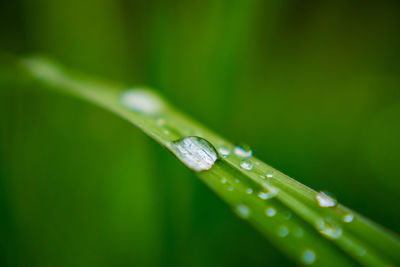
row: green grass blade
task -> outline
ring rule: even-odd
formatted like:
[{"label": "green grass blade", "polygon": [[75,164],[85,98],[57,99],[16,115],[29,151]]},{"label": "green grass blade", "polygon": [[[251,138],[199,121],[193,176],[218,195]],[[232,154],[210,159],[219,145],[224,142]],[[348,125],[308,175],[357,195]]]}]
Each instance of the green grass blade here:
[{"label": "green grass blade", "polygon": [[[22,61],[22,65],[27,73],[43,86],[66,93],[102,107],[113,112],[134,124],[180,159],[184,163],[197,173],[200,179],[225,201],[229,204],[236,213],[255,227],[284,253],[298,263],[306,265],[329,266],[348,266],[360,264],[368,266],[397,265],[400,263],[400,242],[397,235],[386,230],[355,212],[339,204],[327,195],[321,194],[281,173],[254,157],[245,149],[241,151],[234,145],[172,107],[161,97],[147,89],[129,91],[123,86],[89,78],[70,72],[51,62],[40,58],[30,58]],[[180,142],[181,138],[195,136],[203,139],[187,139],[187,144]],[[197,150],[193,155],[186,154],[188,147]],[[321,201],[317,201],[317,196],[323,197]],[[199,167],[199,163],[205,164]]]}]

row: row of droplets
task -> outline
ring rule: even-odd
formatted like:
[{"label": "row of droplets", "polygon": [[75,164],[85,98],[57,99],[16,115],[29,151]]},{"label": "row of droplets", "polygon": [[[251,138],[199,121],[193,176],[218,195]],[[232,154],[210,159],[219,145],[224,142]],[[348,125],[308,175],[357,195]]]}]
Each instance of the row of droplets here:
[{"label": "row of droplets", "polygon": [[[217,152],[213,146],[205,139],[195,136],[189,136],[171,143],[171,147],[178,158],[189,168],[197,172],[203,171],[211,169],[218,158]],[[128,89],[123,92],[121,96],[121,101],[122,105],[131,110],[143,114],[152,116],[161,112],[166,106],[164,102],[159,96],[148,90],[144,89]],[[238,165],[245,171],[252,171],[254,167],[252,159],[253,151],[246,146],[235,146],[233,149],[233,154],[242,159]],[[330,238],[338,238],[342,235],[342,230],[333,224],[321,220],[317,222],[316,228],[323,234]],[[319,207],[328,208],[334,207],[338,204],[336,200],[324,192],[318,192],[315,197]],[[302,255],[302,261],[306,264],[312,264],[316,258],[315,252],[307,248]],[[269,192],[262,191],[258,193],[258,197],[263,200],[274,197],[279,192],[273,187],[268,187]],[[236,209],[239,215],[243,218],[249,218],[251,213],[249,208],[243,204],[239,204]],[[224,158],[229,157],[232,151],[226,146],[221,145],[218,149],[218,153]],[[289,233],[289,229],[285,226],[281,226],[278,231],[279,237],[286,237]],[[274,207],[269,207],[264,210],[267,217],[273,217],[277,212]],[[348,223],[352,222],[354,218],[353,214],[348,213],[343,216],[343,222]],[[155,123],[160,127],[166,126],[166,121],[162,118],[156,118]],[[269,173],[265,175],[262,173],[261,178],[273,178],[273,174]],[[253,189],[249,188],[245,190],[247,194],[253,194]],[[302,230],[298,228],[297,235],[302,236]],[[162,133],[169,135],[169,130],[165,129]],[[233,191],[233,187],[229,186],[227,191]],[[259,161],[255,161],[254,165],[260,165]],[[224,177],[220,182],[227,183]],[[235,181],[240,182],[237,178]]]}]

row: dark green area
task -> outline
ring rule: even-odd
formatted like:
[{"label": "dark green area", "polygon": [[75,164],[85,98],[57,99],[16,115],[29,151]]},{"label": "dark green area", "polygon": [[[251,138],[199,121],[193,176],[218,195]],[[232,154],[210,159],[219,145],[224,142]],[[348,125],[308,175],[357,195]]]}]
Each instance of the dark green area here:
[{"label": "dark green area", "polygon": [[[174,104],[228,139],[250,144],[259,158],[307,185],[332,192],[341,202],[396,231],[400,232],[400,218],[397,205],[400,201],[399,165],[400,161],[400,7],[397,1],[380,1],[373,4],[360,1],[337,1],[333,2],[260,0],[207,1],[49,0],[19,0],[2,3],[0,9],[0,52],[18,55],[45,54],[81,72],[119,81],[131,86],[144,85],[156,88]],[[0,80],[0,266],[271,266],[291,264],[253,229],[234,215],[229,208],[174,158],[130,124],[107,112],[74,99],[33,88],[20,88]]]}]

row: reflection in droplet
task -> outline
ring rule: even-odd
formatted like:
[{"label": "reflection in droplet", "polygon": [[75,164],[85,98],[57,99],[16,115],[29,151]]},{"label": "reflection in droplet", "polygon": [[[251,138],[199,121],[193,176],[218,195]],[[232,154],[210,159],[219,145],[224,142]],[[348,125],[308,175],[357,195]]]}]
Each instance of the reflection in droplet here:
[{"label": "reflection in droplet", "polygon": [[127,108],[131,110],[139,113],[152,115],[159,113],[163,109],[165,105],[162,99],[157,95],[149,90],[143,89],[127,89],[121,93],[121,97],[120,100],[122,105]]},{"label": "reflection in droplet", "polygon": [[337,201],[325,193],[321,191],[320,192],[316,194],[316,198],[317,202],[320,207],[332,207],[336,206],[337,202]]},{"label": "reflection in droplet", "polygon": [[245,161],[241,161],[240,164],[241,167],[246,170],[250,170],[249,171],[253,169],[253,164],[248,160],[243,160]]},{"label": "reflection in droplet", "polygon": [[250,158],[252,155],[252,150],[246,146],[235,146],[234,149],[234,154],[239,157],[244,158]]},{"label": "reflection in droplet", "polygon": [[175,154],[186,166],[193,170],[197,172],[208,170],[212,167],[217,159],[217,154],[213,146],[206,140],[202,138],[194,136],[186,137],[172,143],[172,147]]},{"label": "reflection in droplet", "polygon": [[316,259],[316,255],[315,255],[314,251],[310,250],[311,249],[307,249],[303,252],[302,257],[303,264],[304,263],[308,265],[314,263]]},{"label": "reflection in droplet", "polygon": [[239,204],[238,206],[237,204],[236,211],[240,217],[244,218],[248,218],[250,215],[250,210],[247,206],[243,204]]}]

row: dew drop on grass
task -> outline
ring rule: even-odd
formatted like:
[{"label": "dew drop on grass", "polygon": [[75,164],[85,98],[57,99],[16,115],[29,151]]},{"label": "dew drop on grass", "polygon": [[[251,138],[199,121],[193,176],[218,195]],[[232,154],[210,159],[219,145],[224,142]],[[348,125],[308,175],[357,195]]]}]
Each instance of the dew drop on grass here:
[{"label": "dew drop on grass", "polygon": [[273,208],[268,208],[265,210],[265,214],[269,217],[273,217],[276,213],[276,210]]},{"label": "dew drop on grass", "polygon": [[253,164],[248,160],[244,160],[240,162],[240,166],[244,169],[249,171],[253,169]]},{"label": "dew drop on grass", "polygon": [[348,223],[352,222],[354,219],[354,215],[349,213],[350,214],[345,214],[343,217],[343,222]]},{"label": "dew drop on grass", "polygon": [[250,210],[247,206],[243,204],[239,204],[238,206],[237,204],[236,210],[237,214],[241,217],[244,218],[248,218],[250,215]]},{"label": "dew drop on grass", "polygon": [[228,190],[229,191],[233,191],[234,190],[233,187],[229,187]]},{"label": "dew drop on grass", "polygon": [[245,158],[246,159],[252,157],[253,152],[252,151],[250,148],[244,145],[240,146],[235,146],[233,151],[235,155],[241,158]]},{"label": "dew drop on grass", "polygon": [[301,228],[297,228],[294,233],[296,235],[294,236],[301,237],[303,236],[303,230]]},{"label": "dew drop on grass", "polygon": [[231,154],[229,153],[231,153],[229,148],[224,146],[222,146],[218,148],[218,151],[222,156],[227,157]]},{"label": "dew drop on grass", "polygon": [[325,193],[321,191],[318,194],[317,192],[315,199],[316,197],[317,202],[320,207],[332,207],[336,206],[337,202],[336,200]]},{"label": "dew drop on grass", "polygon": [[246,191],[247,194],[252,194],[253,192],[254,191],[250,188],[249,187]]},{"label": "dew drop on grass", "polygon": [[121,104],[125,107],[133,111],[144,114],[153,115],[159,113],[163,109],[165,105],[163,101],[159,96],[152,92],[148,90],[144,89],[128,89],[123,91],[120,98]]},{"label": "dew drop on grass", "polygon": [[272,197],[273,196],[269,193],[263,192],[259,192],[258,197],[261,199],[265,200]]},{"label": "dew drop on grass", "polygon": [[278,231],[278,235],[281,237],[284,237],[288,235],[289,233],[289,229],[285,226],[281,226]]},{"label": "dew drop on grass", "polygon": [[197,172],[203,171],[211,169],[217,159],[217,153],[213,146],[206,140],[202,138],[194,136],[183,138],[177,141],[172,142],[172,149],[176,156],[188,167],[193,170]]},{"label": "dew drop on grass", "polygon": [[275,176],[272,174],[267,174],[268,179],[269,178],[273,178]]},{"label": "dew drop on grass", "polygon": [[327,222],[323,220],[319,220],[316,226],[318,231],[323,235],[331,239],[337,239],[341,237],[342,233],[342,229],[339,227],[333,224]]},{"label": "dew drop on grass", "polygon": [[225,178],[222,178],[221,181],[221,183],[225,184],[227,181]]},{"label": "dew drop on grass", "polygon": [[307,249],[303,252],[302,257],[302,259],[303,263],[308,265],[314,263],[316,259],[316,255],[315,255],[314,251],[310,250],[311,249]]}]

